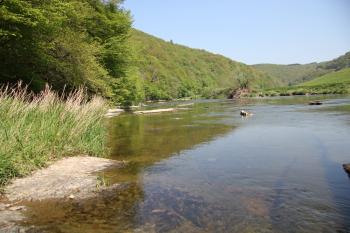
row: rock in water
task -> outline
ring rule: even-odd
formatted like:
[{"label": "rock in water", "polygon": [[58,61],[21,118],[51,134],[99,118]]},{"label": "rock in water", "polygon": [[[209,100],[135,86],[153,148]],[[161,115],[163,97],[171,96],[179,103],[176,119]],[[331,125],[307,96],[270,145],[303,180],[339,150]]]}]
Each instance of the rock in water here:
[{"label": "rock in water", "polygon": [[318,101],[313,101],[309,102],[309,105],[322,105],[322,102]]},{"label": "rock in water", "polygon": [[350,164],[343,164],[343,167],[346,172],[350,175]]},{"label": "rock in water", "polygon": [[248,116],[252,116],[253,114],[249,112],[242,110],[240,111],[240,115],[245,117]]}]

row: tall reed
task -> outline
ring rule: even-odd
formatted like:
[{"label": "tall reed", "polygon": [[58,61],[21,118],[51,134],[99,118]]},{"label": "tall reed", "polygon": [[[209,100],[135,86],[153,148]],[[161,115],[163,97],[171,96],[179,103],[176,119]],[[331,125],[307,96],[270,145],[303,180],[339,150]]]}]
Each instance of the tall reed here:
[{"label": "tall reed", "polygon": [[13,88],[5,86],[0,89],[0,186],[4,185],[12,178],[25,175],[37,168],[44,166],[49,161],[66,156],[83,155],[102,156],[106,154],[107,150],[105,144],[106,130],[103,120],[103,116],[107,108],[106,102],[101,97],[93,97],[88,100],[83,88],[70,93],[64,98],[53,91],[48,87],[43,91],[36,95],[27,91],[27,88],[19,84]]}]

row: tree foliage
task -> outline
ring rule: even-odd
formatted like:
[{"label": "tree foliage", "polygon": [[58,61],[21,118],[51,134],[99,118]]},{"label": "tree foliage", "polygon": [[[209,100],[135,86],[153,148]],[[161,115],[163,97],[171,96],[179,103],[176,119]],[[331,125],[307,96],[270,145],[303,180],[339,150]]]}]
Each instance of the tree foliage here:
[{"label": "tree foliage", "polygon": [[129,32],[131,28],[131,18],[129,12],[122,9],[120,1],[80,0],[4,0],[0,6],[0,58],[1,82],[16,82],[21,79],[25,81],[33,90],[40,91],[47,82],[58,90],[76,88],[83,85],[87,87],[90,92],[99,94],[120,101],[131,102],[135,100],[132,95],[120,96],[123,91],[118,89],[122,86],[133,89],[139,84],[132,74],[129,79],[128,75],[133,73],[132,51],[128,42]]}]

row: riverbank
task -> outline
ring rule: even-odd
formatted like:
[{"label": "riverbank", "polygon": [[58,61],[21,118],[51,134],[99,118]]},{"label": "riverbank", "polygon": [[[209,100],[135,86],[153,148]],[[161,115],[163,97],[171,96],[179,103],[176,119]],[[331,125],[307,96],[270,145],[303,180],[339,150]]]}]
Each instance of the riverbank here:
[{"label": "riverbank", "polygon": [[284,87],[266,90],[265,90],[256,94],[259,96],[284,96],[305,95],[311,95],[332,94],[349,94],[350,92],[350,84],[333,84],[332,85],[328,85],[306,86],[302,86]]},{"label": "riverbank", "polygon": [[329,84],[309,86],[297,86],[283,87],[261,90],[252,90],[241,92],[236,91],[231,93],[230,98],[253,97],[267,97],[290,96],[313,95],[318,95],[341,94],[350,94],[350,82],[348,83],[341,83]]},{"label": "riverbank", "polygon": [[41,169],[26,177],[16,179],[7,186],[5,190],[5,199],[12,202],[17,201],[39,201],[47,199],[84,199],[93,197],[99,193],[100,191],[117,187],[120,184],[115,184],[110,186],[97,174],[98,172],[108,168],[120,168],[125,163],[113,160],[94,157],[80,156],[74,157],[64,158],[51,164],[48,168]]},{"label": "riverbank", "polygon": [[108,184],[100,174],[104,169],[119,168],[124,167],[124,162],[94,157],[82,156],[65,158],[54,162],[47,167],[36,171],[32,174],[23,178],[14,179],[9,185],[5,187],[4,193],[0,199],[0,232],[9,232],[26,231],[25,227],[21,226],[18,222],[25,220],[28,207],[28,203],[38,203],[43,201],[54,200],[60,203],[69,202],[73,202],[78,203],[83,202],[88,199],[96,198],[102,195],[112,195],[118,192],[127,186],[127,184]]},{"label": "riverbank", "polygon": [[4,187],[10,180],[16,177],[22,177],[29,174],[36,169],[46,166],[48,162],[64,157],[80,155],[103,156],[107,154],[107,149],[105,145],[106,129],[103,121],[107,106],[106,102],[102,99],[98,97],[93,97],[89,99],[83,90],[78,90],[69,94],[65,99],[48,88],[36,95],[27,91],[25,87],[18,86],[14,88],[4,87],[0,90],[0,114],[1,118],[0,127],[0,136],[2,140],[0,142],[0,187]]}]

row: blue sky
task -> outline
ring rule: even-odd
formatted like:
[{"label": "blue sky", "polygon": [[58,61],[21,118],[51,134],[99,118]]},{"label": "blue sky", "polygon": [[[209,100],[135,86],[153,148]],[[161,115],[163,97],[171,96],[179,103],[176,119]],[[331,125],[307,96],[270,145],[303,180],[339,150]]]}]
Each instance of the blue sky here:
[{"label": "blue sky", "polygon": [[244,62],[248,64],[265,63],[276,63],[281,64],[318,62],[332,59],[350,50],[350,0],[222,0],[212,1],[206,0],[126,0],[124,4],[125,9],[130,9],[134,20],[134,27],[158,37],[195,48],[199,48],[224,55],[238,61]]}]

